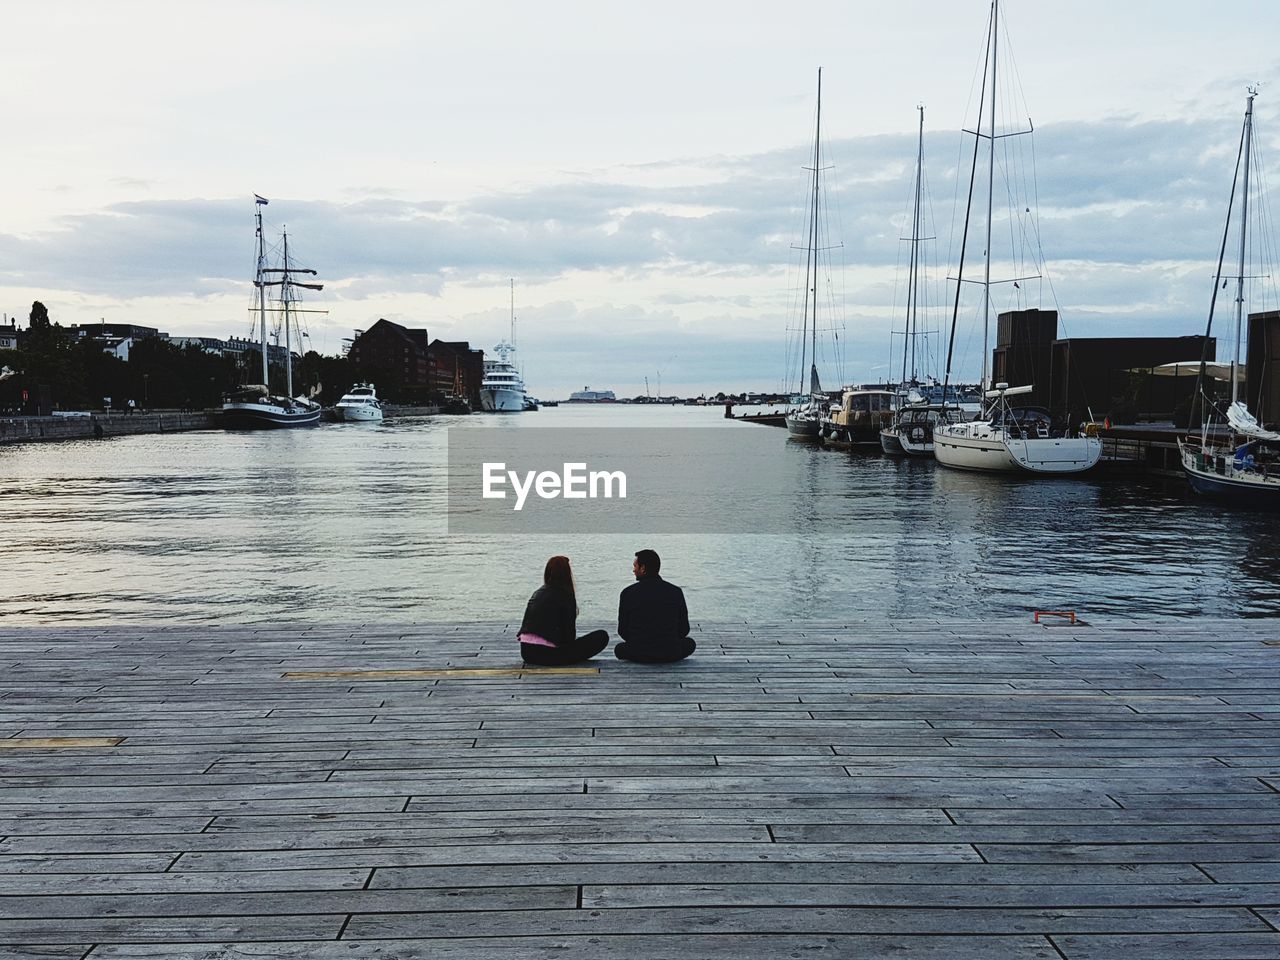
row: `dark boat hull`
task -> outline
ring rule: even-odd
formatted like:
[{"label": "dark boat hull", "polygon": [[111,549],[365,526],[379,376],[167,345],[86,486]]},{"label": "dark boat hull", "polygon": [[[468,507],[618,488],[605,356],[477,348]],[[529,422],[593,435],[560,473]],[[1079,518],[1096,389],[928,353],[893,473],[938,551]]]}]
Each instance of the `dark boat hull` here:
[{"label": "dark boat hull", "polygon": [[234,407],[224,407],[222,415],[222,425],[224,429],[235,430],[284,429],[315,426],[320,422],[321,410],[317,408],[312,410],[289,411],[264,405],[238,405]]},{"label": "dark boat hull", "polygon": [[1193,489],[1200,494],[1235,505],[1257,508],[1280,510],[1280,483],[1258,484],[1203,472],[1187,467],[1184,463],[1184,471]]}]

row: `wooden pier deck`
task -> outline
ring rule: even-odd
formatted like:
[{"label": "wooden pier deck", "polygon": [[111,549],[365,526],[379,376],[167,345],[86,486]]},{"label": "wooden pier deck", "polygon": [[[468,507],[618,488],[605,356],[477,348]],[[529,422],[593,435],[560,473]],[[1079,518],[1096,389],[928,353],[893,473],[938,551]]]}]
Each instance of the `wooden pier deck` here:
[{"label": "wooden pier deck", "polygon": [[1028,622],[702,624],[696,658],[672,667],[641,667],[603,658],[585,670],[520,669],[508,625],[0,628],[0,958],[294,958],[392,960],[871,957],[1177,960],[1280,957],[1280,632],[1271,621],[1182,621],[1036,625]]}]

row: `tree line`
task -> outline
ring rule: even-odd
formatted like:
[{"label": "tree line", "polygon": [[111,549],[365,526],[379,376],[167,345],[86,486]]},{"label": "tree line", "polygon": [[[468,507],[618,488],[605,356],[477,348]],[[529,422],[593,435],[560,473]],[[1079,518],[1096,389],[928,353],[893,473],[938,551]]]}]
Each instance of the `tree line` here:
[{"label": "tree line", "polygon": [[[201,409],[220,406],[223,395],[243,383],[260,379],[261,353],[250,349],[237,357],[217,355],[194,345],[180,346],[162,338],[138,339],[131,345],[128,362],[104,351],[100,340],[72,336],[70,331],[51,321],[46,305],[36,300],[31,309],[28,327],[17,350],[0,350],[0,412],[33,413],[48,410],[102,409],[106,397],[119,410],[131,399],[141,408]],[[332,403],[347,389],[353,377],[346,357],[325,357],[311,350],[300,359],[294,358],[295,393],[304,393],[319,383],[321,403]]]}]

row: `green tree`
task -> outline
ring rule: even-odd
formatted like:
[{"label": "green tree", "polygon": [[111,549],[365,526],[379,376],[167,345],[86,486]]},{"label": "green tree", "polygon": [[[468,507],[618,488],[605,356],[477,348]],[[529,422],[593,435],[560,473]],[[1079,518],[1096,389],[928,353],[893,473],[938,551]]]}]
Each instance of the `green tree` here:
[{"label": "green tree", "polygon": [[50,320],[47,308],[41,301],[34,301],[29,316],[29,326],[32,331],[39,330],[47,330],[50,326]]}]

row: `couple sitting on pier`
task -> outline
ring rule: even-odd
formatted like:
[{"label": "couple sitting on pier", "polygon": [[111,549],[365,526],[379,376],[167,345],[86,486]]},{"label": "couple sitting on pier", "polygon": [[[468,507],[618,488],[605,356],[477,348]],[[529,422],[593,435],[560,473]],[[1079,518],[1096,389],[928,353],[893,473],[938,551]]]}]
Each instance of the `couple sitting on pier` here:
[{"label": "couple sitting on pier", "polygon": [[[695,642],[688,636],[690,628],[683,590],[659,577],[660,558],[653,549],[636,552],[632,570],[637,581],[620,592],[618,632],[622,640],[615,647],[616,658],[639,663],[672,663],[686,658],[695,650]],[[552,556],[545,566],[544,583],[529,599],[519,631],[522,659],[530,665],[559,666],[586,661],[608,646],[608,632],[599,629],[579,638],[576,634],[577,603],[570,562],[566,556]]]}]

